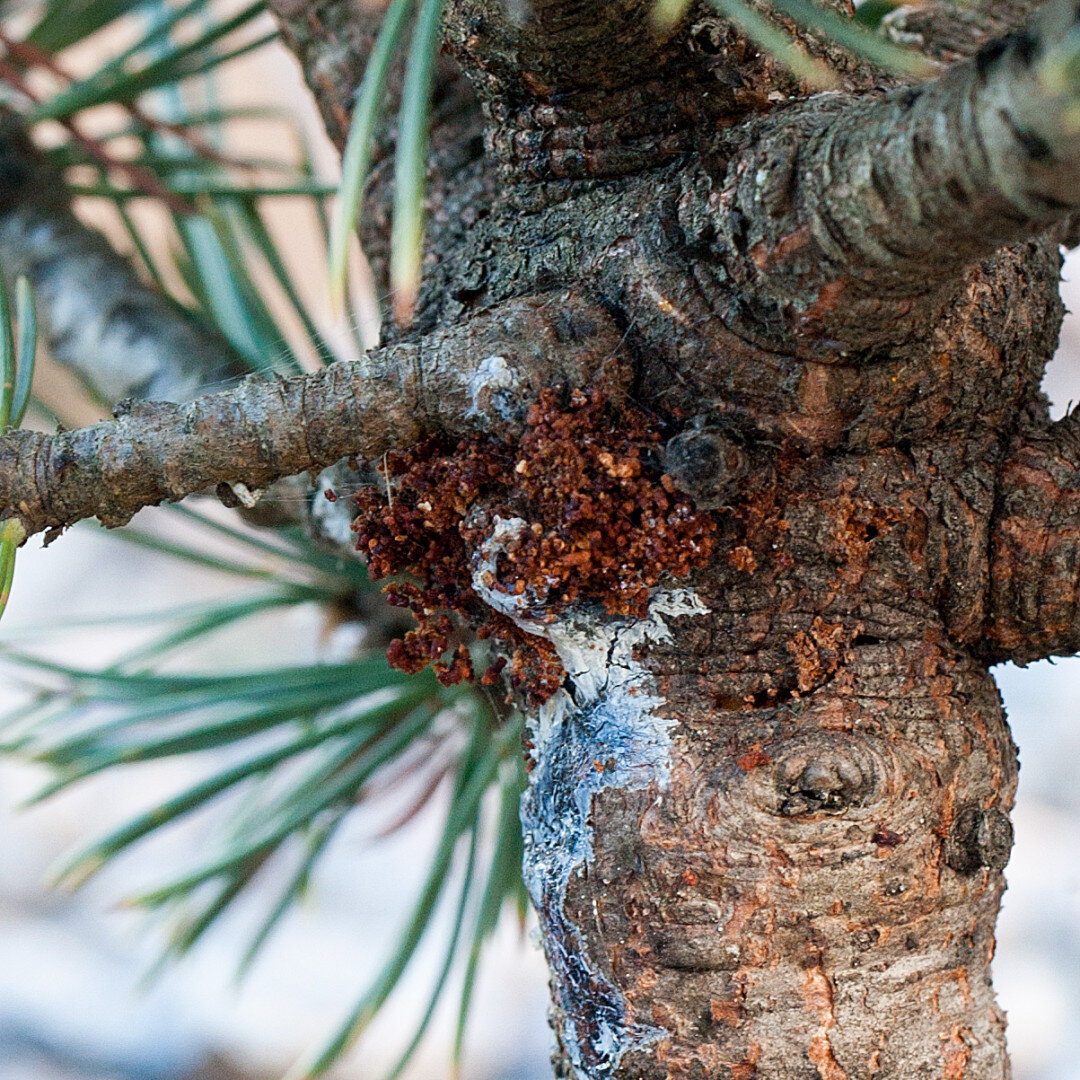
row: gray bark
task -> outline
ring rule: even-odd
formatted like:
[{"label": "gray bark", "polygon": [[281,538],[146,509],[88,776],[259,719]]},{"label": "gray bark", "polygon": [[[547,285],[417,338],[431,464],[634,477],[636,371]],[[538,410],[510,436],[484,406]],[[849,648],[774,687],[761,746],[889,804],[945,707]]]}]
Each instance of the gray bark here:
[{"label": "gray bark", "polygon": [[220,335],[196,322],[192,315],[142,281],[129,260],[117,253],[101,234],[79,221],[72,212],[64,179],[32,144],[16,114],[0,110],[0,163],[4,172],[0,188],[0,263],[10,284],[22,274],[33,287],[44,342],[51,358],[74,373],[98,400],[109,404],[133,396],[165,401],[186,401],[209,388],[234,381],[247,375],[249,368]]}]

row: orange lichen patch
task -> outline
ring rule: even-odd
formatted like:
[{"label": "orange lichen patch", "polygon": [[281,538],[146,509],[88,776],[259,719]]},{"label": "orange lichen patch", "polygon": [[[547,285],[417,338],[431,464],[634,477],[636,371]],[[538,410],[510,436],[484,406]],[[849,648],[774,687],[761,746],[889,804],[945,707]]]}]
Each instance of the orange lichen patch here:
[{"label": "orange lichen patch", "polygon": [[848,1080],[848,1073],[840,1066],[835,1057],[828,1036],[824,1034],[817,1034],[811,1038],[807,1051],[807,1055],[816,1068],[822,1080]]},{"label": "orange lichen patch", "polygon": [[751,1043],[747,1051],[741,1054],[741,1060],[731,1061],[730,1047],[722,1047],[708,1043],[699,1044],[690,1049],[674,1045],[671,1040],[661,1040],[656,1045],[656,1060],[665,1068],[667,1080],[697,1080],[704,1076],[729,1076],[734,1080],[753,1080],[758,1076],[757,1065],[760,1058],[760,1049],[756,1043]]},{"label": "orange lichen patch", "polygon": [[786,648],[796,661],[798,689],[805,694],[825,682],[835,673],[845,657],[846,652],[855,632],[846,628],[841,624],[828,623],[819,616],[814,619],[809,632],[800,631],[787,643]]},{"label": "orange lichen patch", "polygon": [[733,569],[752,574],[757,568],[757,561],[751,549],[744,545],[739,545],[730,551],[727,558],[729,566]]},{"label": "orange lichen patch", "polygon": [[847,1080],[848,1075],[836,1060],[827,1032],[836,1025],[833,986],[821,966],[821,955],[819,951],[813,959],[813,966],[808,967],[804,972],[800,991],[806,1010],[816,1015],[820,1027],[818,1033],[813,1036],[807,1049],[808,1056],[817,1069],[821,1080]]},{"label": "orange lichen patch", "polygon": [[757,1042],[751,1042],[743,1061],[731,1066],[731,1080],[754,1080],[758,1075],[757,1066],[761,1056],[761,1047]]},{"label": "orange lichen patch", "polygon": [[874,1049],[870,1056],[867,1064],[868,1076],[874,1076],[880,1071],[882,1054],[885,1046],[886,1037],[883,1031],[879,1036],[879,1043],[878,1047]]},{"label": "orange lichen patch", "polygon": [[476,436],[453,442],[439,436],[385,457],[382,467],[387,485],[363,487],[356,497],[360,512],[353,526],[373,578],[408,573],[416,582],[394,582],[385,589],[391,602],[412,609],[420,625],[391,646],[388,655],[392,665],[411,672],[433,664],[441,680],[454,683],[473,674],[460,646],[450,661],[442,659],[462,622],[510,647],[504,676],[534,704],[547,700],[565,676],[553,647],[545,639],[524,632],[510,619],[484,604],[471,585],[476,553],[492,537],[497,519],[520,521],[520,527],[502,539],[483,578],[484,588],[519,599],[549,619],[578,599],[598,601],[611,614],[642,617],[651,591],[665,575],[680,576],[705,563],[712,550],[715,522],[677,492],[651,461],[648,453],[662,439],[644,413],[632,408],[613,411],[600,392],[575,391],[564,406],[557,390],[548,390],[529,411],[524,432],[517,444]]},{"label": "orange lichen patch", "polygon": [[943,1067],[942,1080],[963,1080],[967,1072],[967,1067],[971,1057],[972,1051],[967,1039],[972,1034],[969,1029],[956,1024],[952,1030],[946,1044],[943,1048]]},{"label": "orange lichen patch", "polygon": [[852,279],[846,275],[825,284],[820,290],[816,301],[798,316],[797,322],[802,329],[812,332],[813,325],[825,319],[839,304],[844,293],[852,283]]},{"label": "orange lichen patch", "polygon": [[824,1026],[832,1026],[833,994],[831,985],[827,977],[819,966],[814,966],[807,969],[804,973],[800,990],[804,1004],[808,1011],[818,1014]]},{"label": "orange lichen patch", "polygon": [[973,1000],[971,993],[967,970],[965,967],[961,966],[943,974],[945,978],[951,979],[955,981],[957,985],[957,989],[965,1006],[970,1006]]},{"label": "orange lichen patch", "polygon": [[811,239],[811,231],[809,226],[805,225],[782,237],[770,248],[762,240],[754,245],[749,252],[751,258],[758,269],[764,269],[783,261],[790,255],[804,247]]},{"label": "orange lichen patch", "polygon": [[747,753],[736,759],[736,764],[745,771],[750,771],[754,769],[771,763],[771,759],[762,751],[758,748]]},{"label": "orange lichen patch", "polygon": [[744,1012],[742,998],[737,997],[732,999],[722,1000],[710,999],[710,1015],[713,1022],[735,1025],[743,1018]]}]

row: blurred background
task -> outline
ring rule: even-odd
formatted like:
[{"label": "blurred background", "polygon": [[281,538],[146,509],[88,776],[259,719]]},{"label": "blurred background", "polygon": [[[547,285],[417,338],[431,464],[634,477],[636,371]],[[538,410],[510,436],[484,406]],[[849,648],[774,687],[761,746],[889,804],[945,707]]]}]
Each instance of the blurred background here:
[{"label": "blurred background", "polygon": [[[235,967],[257,918],[256,905],[242,899],[185,960],[146,982],[162,945],[162,928],[117,900],[173,872],[209,839],[213,817],[182,824],[106,869],[79,892],[46,891],[44,884],[60,856],[201,775],[195,764],[179,759],[108,772],[41,806],[18,809],[46,779],[36,767],[0,760],[0,1080],[234,1080],[277,1077],[334,1029],[383,961],[400,931],[441,825],[438,800],[389,837],[379,837],[386,816],[358,808],[333,839],[306,901],[283,922],[260,960],[238,986]],[[1014,847],[994,967],[999,995],[1009,1014],[1015,1080],[1080,1080],[1080,659],[996,669],[1022,762]],[[20,554],[13,595],[0,630],[0,640],[20,645],[34,628],[123,610],[140,611],[219,597],[234,585],[230,576],[126,544],[95,529],[77,528],[46,552],[35,540]],[[467,1080],[548,1080],[545,969],[530,929],[505,916],[485,956],[462,1071]],[[188,650],[186,664],[237,669],[334,659],[349,646],[311,603],[263,614]],[[291,56],[275,44],[234,62],[223,77],[222,94],[233,104],[283,104],[295,113],[321,172],[332,183],[336,165]],[[341,1078],[380,1078],[409,1038],[442,958],[437,946],[427,948],[360,1047],[335,1069]],[[334,334],[324,294],[324,255],[307,200],[278,199],[268,211],[308,306]],[[43,654],[83,667],[103,665],[138,638],[133,628],[100,625],[51,637]],[[1080,394],[1080,322],[1071,317],[1044,386],[1059,416]],[[405,1074],[415,1080],[446,1077],[455,1018],[449,1007]],[[42,366],[37,390],[58,412],[85,422],[99,414],[64,373]],[[238,132],[239,146],[258,153],[281,136],[254,123]],[[1065,267],[1065,302],[1080,310],[1080,257]],[[7,675],[0,687],[0,712],[17,705],[26,693],[18,679]],[[106,207],[89,201],[81,210],[125,243]],[[179,528],[150,509],[138,517],[152,528]],[[359,321],[371,336],[371,305],[360,298]]]}]

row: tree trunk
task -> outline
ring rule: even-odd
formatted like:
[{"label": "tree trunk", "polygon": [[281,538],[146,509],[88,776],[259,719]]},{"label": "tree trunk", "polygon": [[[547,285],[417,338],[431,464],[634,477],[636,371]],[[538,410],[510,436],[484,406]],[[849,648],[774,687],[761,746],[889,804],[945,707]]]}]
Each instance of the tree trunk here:
[{"label": "tree trunk", "polygon": [[[889,18],[888,32],[920,35],[928,57],[956,62],[928,83],[904,86],[787,23],[804,48],[833,71],[835,91],[815,95],[711,8],[694,4],[670,32],[656,31],[647,0],[537,0],[525,11],[497,0],[449,0],[444,37],[475,95],[448,59],[436,94],[429,250],[418,312],[408,332],[391,325],[362,368],[170,407],[142,406],[112,424],[54,438],[9,436],[0,447],[0,493],[30,532],[94,514],[119,522],[141,505],[229,480],[256,485],[357,452],[373,456],[434,431],[520,439],[542,387],[602,385],[614,407],[642,410],[665,438],[664,475],[715,522],[709,561],[650,590],[646,613],[620,614],[598,594],[537,593],[501,579],[514,522],[474,518],[463,533],[476,596],[556,653],[567,679],[531,716],[532,781],[523,805],[527,876],[551,969],[557,1074],[587,1080],[1001,1080],[1009,1075],[1004,1026],[989,979],[1017,762],[989,664],[1073,652],[1080,646],[1080,433],[1072,419],[1052,426],[1038,385],[1061,326],[1058,241],[1080,203],[1080,146],[1072,87],[1054,79],[1076,10],[1057,0],[1010,37],[983,43],[1029,18],[1025,3],[934,4]],[[371,18],[343,0],[276,1],[277,13],[339,142],[372,35]],[[367,197],[366,224],[378,278],[384,278],[389,175],[380,168]]]}]

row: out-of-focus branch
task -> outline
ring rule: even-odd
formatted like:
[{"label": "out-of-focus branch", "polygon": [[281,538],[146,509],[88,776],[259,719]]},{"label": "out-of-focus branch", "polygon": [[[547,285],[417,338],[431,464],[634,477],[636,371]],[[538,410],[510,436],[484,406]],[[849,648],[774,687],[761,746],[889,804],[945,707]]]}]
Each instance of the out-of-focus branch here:
[{"label": "out-of-focus branch", "polygon": [[563,384],[580,386],[599,376],[610,390],[623,387],[623,367],[617,356],[622,335],[606,312],[563,296],[515,301],[460,326],[435,333],[417,343],[400,344],[370,353],[360,362],[335,364],[312,376],[284,380],[248,379],[238,387],[184,404],[144,401],[123,403],[115,420],[52,436],[18,430],[0,438],[0,520],[18,517],[28,534],[59,529],[93,515],[109,526],[124,524],[138,509],[214,487],[260,489],[281,477],[322,468],[351,455],[372,459],[391,447],[411,445],[429,431],[461,432],[477,429],[494,434],[516,430],[542,388]]},{"label": "out-of-focus branch", "polygon": [[158,400],[186,401],[209,385],[243,377],[250,369],[220,335],[201,325],[168,298],[142,282],[128,260],[114,250],[103,236],[74,217],[63,178],[32,144],[17,114],[0,110],[0,261],[7,276],[25,275],[35,290],[46,346],[56,361],[75,372],[97,398],[111,403],[126,397],[151,397]]},{"label": "out-of-focus branch", "polygon": [[1003,36],[1027,23],[1043,0],[984,0],[978,3],[954,2],[950,0],[931,0],[926,3],[900,6],[886,15],[881,24],[882,33],[897,44],[914,46],[931,58],[947,63],[973,55],[990,40]]},{"label": "out-of-focus branch", "polygon": [[760,322],[800,351],[834,356],[896,339],[889,334],[902,334],[913,299],[956,281],[962,269],[1005,245],[1037,236],[1080,207],[1080,133],[1073,118],[1080,103],[1071,40],[1078,23],[1072,2],[1052,0],[1024,30],[986,46],[974,60],[957,65],[935,81],[875,99],[814,98],[719,141],[713,164],[704,164],[698,193],[685,201],[684,224],[690,244],[714,250],[741,296],[751,297]]}]

